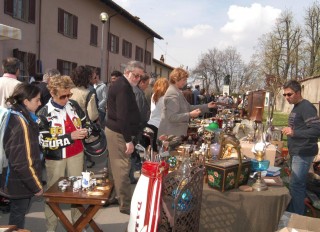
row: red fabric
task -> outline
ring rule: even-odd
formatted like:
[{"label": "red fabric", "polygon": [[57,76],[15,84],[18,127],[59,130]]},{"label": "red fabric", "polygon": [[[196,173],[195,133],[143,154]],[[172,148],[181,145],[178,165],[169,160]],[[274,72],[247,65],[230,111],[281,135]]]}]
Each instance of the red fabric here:
[{"label": "red fabric", "polygon": [[168,174],[168,163],[164,162],[159,163],[147,161],[143,163],[142,168],[142,172],[145,176],[149,177],[149,187],[147,191],[148,191],[147,203],[146,215],[144,224],[149,226],[147,232],[152,231],[157,231],[157,227],[159,219],[160,211],[160,202],[162,187],[162,178],[166,175]]},{"label": "red fabric", "polygon": [[[66,147],[66,158],[68,158],[78,154],[84,150],[83,145],[81,140],[75,140],[74,143]],[[76,130],[76,129],[72,121],[69,116],[68,114],[65,123],[65,133],[67,134],[72,132]]]}]

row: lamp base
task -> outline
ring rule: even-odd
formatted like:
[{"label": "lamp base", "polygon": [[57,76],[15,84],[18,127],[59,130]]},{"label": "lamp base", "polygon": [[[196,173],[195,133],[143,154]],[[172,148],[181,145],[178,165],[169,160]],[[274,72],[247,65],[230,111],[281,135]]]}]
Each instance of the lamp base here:
[{"label": "lamp base", "polygon": [[261,177],[261,171],[258,172],[258,177],[256,181],[252,186],[253,189],[257,191],[264,191],[268,189],[267,185],[266,184]]}]

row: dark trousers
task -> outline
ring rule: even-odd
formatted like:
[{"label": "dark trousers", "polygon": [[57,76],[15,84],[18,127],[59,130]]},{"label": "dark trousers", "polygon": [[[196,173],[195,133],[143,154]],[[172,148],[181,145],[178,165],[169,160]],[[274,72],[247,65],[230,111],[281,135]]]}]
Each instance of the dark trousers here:
[{"label": "dark trousers", "polygon": [[25,220],[25,216],[29,208],[31,198],[24,198],[22,199],[11,199],[10,213],[9,220],[9,225],[16,225],[19,229],[23,229],[24,228]]}]

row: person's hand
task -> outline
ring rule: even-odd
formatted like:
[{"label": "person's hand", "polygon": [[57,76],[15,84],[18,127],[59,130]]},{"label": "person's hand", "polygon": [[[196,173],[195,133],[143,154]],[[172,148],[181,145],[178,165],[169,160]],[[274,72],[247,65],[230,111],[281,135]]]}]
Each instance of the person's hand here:
[{"label": "person's hand", "polygon": [[208,104],[208,108],[215,108],[218,106],[214,103],[216,102],[211,101],[213,102],[209,102]]},{"label": "person's hand", "polygon": [[190,115],[190,117],[194,118],[198,117],[201,113],[201,110],[200,109],[196,109],[194,110],[189,113]]},{"label": "person's hand", "polygon": [[130,143],[126,143],[126,149],[125,154],[130,155],[132,154],[134,150],[134,146],[132,142],[128,142]]},{"label": "person's hand", "polygon": [[282,133],[287,136],[293,136],[294,132],[292,128],[290,127],[286,127],[282,129]]},{"label": "person's hand", "polygon": [[35,196],[41,196],[43,193],[43,189],[40,190],[40,191],[35,194]]},{"label": "person's hand", "polygon": [[85,128],[83,128],[72,132],[71,135],[71,139],[74,140],[83,139],[87,136],[88,132],[89,131]]}]

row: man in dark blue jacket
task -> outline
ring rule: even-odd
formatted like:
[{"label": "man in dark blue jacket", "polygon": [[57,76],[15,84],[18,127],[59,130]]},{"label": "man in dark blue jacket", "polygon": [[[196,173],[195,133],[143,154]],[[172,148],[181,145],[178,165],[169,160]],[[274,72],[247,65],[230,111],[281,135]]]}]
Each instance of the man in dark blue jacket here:
[{"label": "man in dark blue jacket", "polygon": [[289,104],[293,104],[294,106],[289,116],[288,123],[288,127],[283,128],[282,133],[288,136],[288,143],[289,153],[291,157],[290,193],[292,198],[288,209],[289,211],[297,214],[304,215],[305,210],[304,199],[306,195],[306,180],[309,168],[315,156],[318,152],[318,147],[317,142],[320,135],[320,120],[317,115],[317,111],[314,105],[307,100],[303,99],[301,92],[301,87],[300,83],[294,80],[289,80],[283,87],[284,91],[283,96],[285,97]]}]

